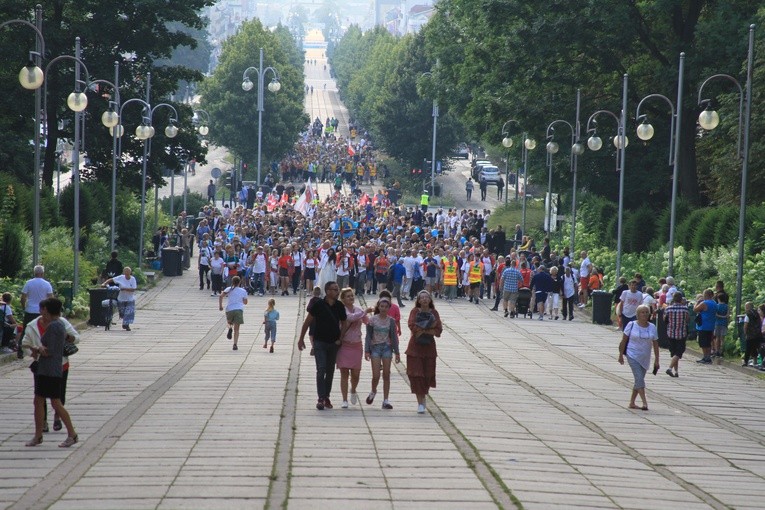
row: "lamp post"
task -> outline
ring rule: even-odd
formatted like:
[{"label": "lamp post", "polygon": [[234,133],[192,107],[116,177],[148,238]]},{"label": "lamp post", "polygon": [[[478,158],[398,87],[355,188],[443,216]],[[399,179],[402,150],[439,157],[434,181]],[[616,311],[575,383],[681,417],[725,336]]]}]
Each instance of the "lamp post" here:
[{"label": "lamp post", "polygon": [[[431,195],[435,194],[434,184],[436,160],[435,161],[436,153],[437,123],[437,120],[439,116],[439,108],[437,100],[433,98],[432,108],[433,126],[432,145],[431,168],[431,176],[430,191]],[[433,77],[433,73],[429,71],[421,73],[421,77]]]},{"label": "lamp post", "polygon": [[[526,171],[528,151],[535,149],[536,145],[536,141],[528,136],[525,131],[522,136],[524,141],[521,147],[521,158],[523,170],[524,186],[522,213],[522,233],[526,233],[525,227],[526,215],[526,192],[525,188],[526,184]],[[507,125],[511,123],[519,124],[516,120],[511,119],[503,124],[501,134],[503,135],[502,144],[505,148],[510,149],[513,145],[513,140],[506,129]],[[518,202],[520,182],[519,173],[516,169],[515,201]],[[506,182],[509,182],[509,168],[506,162]],[[509,202],[506,192],[505,201],[505,206]],[[509,160],[509,152],[508,154],[508,162]]]},{"label": "lamp post", "polygon": [[111,86],[114,91],[114,99],[109,101],[109,109],[103,113],[101,119],[104,126],[109,129],[112,136],[112,171],[111,194],[111,214],[110,237],[110,250],[114,252],[115,246],[116,224],[116,182],[117,170],[118,130],[113,129],[119,124],[119,114],[117,113],[120,109],[119,76],[119,62],[114,61],[114,83],[107,80],[95,80],[88,85],[94,85],[98,83],[102,83]]},{"label": "lamp post", "polygon": [[[578,156],[584,152],[584,146],[579,142],[578,135],[578,114],[577,116],[577,127],[564,120],[554,120],[548,125],[546,134],[549,141],[546,146],[548,167],[548,205],[547,209],[548,225],[548,236],[551,231],[552,224],[552,175],[553,157],[559,150],[559,146],[554,140],[555,124],[562,124],[568,127],[571,133],[570,166],[570,170],[574,176],[574,184],[573,193],[576,193],[575,181]],[[575,218],[575,194],[572,198],[572,239],[571,244],[573,245]],[[579,104],[579,90],[577,96],[577,104]],[[573,246],[570,251],[573,253]]]},{"label": "lamp post", "polygon": [[[210,116],[208,112],[202,109],[193,110],[192,124],[195,125],[197,133],[200,138],[207,136],[209,132]],[[187,211],[187,196],[188,192],[187,181],[187,177],[189,164],[187,161],[186,170],[184,173],[183,209]],[[204,115],[204,119],[200,120],[200,114]]]},{"label": "lamp post", "polygon": [[616,169],[619,173],[618,229],[617,236],[616,278],[620,278],[621,272],[622,237],[623,200],[624,190],[625,150],[629,142],[626,133],[626,119],[628,75],[624,73],[623,77],[622,98],[622,108],[621,113],[618,117],[615,113],[605,110],[598,110],[589,117],[587,124],[587,132],[592,134],[588,140],[587,145],[591,150],[596,151],[602,148],[603,143],[600,137],[597,136],[596,128],[590,126],[597,125],[596,117],[601,114],[605,114],[611,116],[617,123],[617,134],[613,139],[613,143],[617,150],[616,157]]},{"label": "lamp post", "polygon": [[260,188],[261,180],[261,154],[262,122],[263,105],[264,83],[265,74],[269,71],[272,73],[273,79],[268,85],[268,90],[275,93],[279,91],[281,87],[279,80],[278,72],[272,67],[263,68],[263,48],[260,48],[259,55],[259,67],[248,67],[243,73],[242,89],[246,92],[251,91],[254,85],[247,74],[251,71],[257,72],[257,87],[258,135],[257,164],[257,184]]},{"label": "lamp post", "polygon": [[[157,108],[162,107],[168,107],[174,112],[175,117],[170,119],[170,123],[165,129],[165,135],[169,138],[173,138],[177,135],[178,129],[174,124],[178,119],[178,114],[176,110],[173,106],[166,103],[161,103],[152,107],[149,102],[137,98],[133,98],[126,101],[120,106],[119,115],[119,124],[116,126],[119,137],[124,133],[124,129],[122,125],[122,111],[127,105],[135,102],[143,105],[142,119],[142,123],[136,128],[135,133],[136,138],[143,141],[141,204],[138,255],[138,268],[141,268],[143,257],[143,245],[144,239],[146,184],[147,164],[150,140],[155,135],[155,130],[152,124],[153,115]],[[150,73],[147,74],[146,99],[150,99]],[[119,144],[120,148],[121,153],[121,144]]]},{"label": "lamp post", "polygon": [[645,97],[639,102],[636,112],[636,121],[644,121],[637,126],[637,137],[645,141],[650,140],[654,134],[654,129],[647,119],[647,115],[640,115],[641,107],[645,101],[655,98],[664,100],[669,106],[671,111],[670,138],[669,165],[673,167],[670,221],[668,267],[668,274],[674,277],[674,242],[676,215],[677,184],[679,169],[680,130],[682,118],[682,93],[684,77],[684,65],[685,53],[680,53],[678,72],[678,82],[676,100],[677,108],[668,97],[660,94],[651,94]]},{"label": "lamp post", "polygon": [[[82,113],[88,105],[87,95],[79,89],[81,85],[90,83],[89,74],[86,66],[81,59],[80,39],[78,36],[75,40],[75,55],[61,55],[53,59],[46,65],[44,75],[48,75],[51,66],[63,60],[70,60],[74,62],[74,71],[75,75],[74,90],[67,98],[67,106],[75,113],[74,126],[74,139],[72,147],[72,176],[74,208],[73,229],[73,294],[76,295],[79,283],[79,255],[80,233],[79,203],[80,194],[79,156],[81,149],[81,143]],[[47,80],[43,90],[44,109],[47,113]],[[80,80],[81,66],[85,74],[85,80]],[[47,121],[44,128],[47,136]]]},{"label": "lamp post", "polygon": [[[738,80],[728,74],[716,74],[707,78],[699,88],[698,105],[706,105],[706,109],[699,115],[699,124],[703,129],[708,131],[716,128],[720,120],[717,112],[710,109],[711,100],[702,100],[702,92],[707,83],[721,79],[730,81],[738,88],[739,96],[739,122],[738,126],[737,155],[742,160],[740,203],[737,274],[736,281],[736,314],[741,315],[744,255],[744,245],[748,168],[752,91],[754,48],[754,38],[755,24],[749,26],[749,38],[746,81],[744,89]],[[743,146],[741,141],[742,128],[743,122]]]},{"label": "lamp post", "polygon": [[39,261],[40,215],[40,177],[41,155],[40,133],[41,127],[41,105],[42,101],[41,88],[43,84],[45,75],[41,69],[42,57],[45,53],[45,42],[42,33],[42,6],[38,3],[35,8],[35,20],[34,24],[24,20],[17,19],[6,21],[0,24],[0,29],[13,24],[20,24],[32,29],[35,33],[35,50],[29,52],[29,62],[19,73],[19,80],[22,87],[28,90],[35,90],[35,107],[34,134],[33,138],[34,144],[34,159],[33,182],[34,191],[33,232],[32,239],[33,249],[32,262],[35,266]]}]

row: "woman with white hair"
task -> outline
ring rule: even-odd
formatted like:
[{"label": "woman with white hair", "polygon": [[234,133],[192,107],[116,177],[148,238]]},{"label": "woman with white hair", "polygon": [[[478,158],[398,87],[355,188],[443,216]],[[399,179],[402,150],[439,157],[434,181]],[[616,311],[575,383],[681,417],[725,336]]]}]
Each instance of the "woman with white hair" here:
[{"label": "woman with white hair", "polygon": [[[637,319],[629,322],[624,328],[622,339],[619,346],[619,353],[618,362],[623,365],[625,355],[633,373],[634,383],[629,405],[629,409],[641,409],[647,412],[648,408],[645,391],[645,376],[650,365],[651,355],[651,349],[654,353],[653,374],[657,374],[659,367],[659,353],[658,336],[656,326],[650,322],[651,311],[649,307],[641,304],[637,308]],[[642,403],[642,407],[636,406],[636,396],[640,396]]]}]

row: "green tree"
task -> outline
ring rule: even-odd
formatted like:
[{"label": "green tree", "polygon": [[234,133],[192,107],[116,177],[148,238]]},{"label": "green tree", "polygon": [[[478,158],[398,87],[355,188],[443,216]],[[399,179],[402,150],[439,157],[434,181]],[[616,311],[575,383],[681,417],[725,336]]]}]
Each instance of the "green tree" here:
[{"label": "green tree", "polygon": [[[242,24],[238,33],[224,43],[219,63],[213,75],[202,84],[203,108],[211,115],[210,140],[220,146],[225,146],[253,166],[257,159],[258,112],[257,107],[257,71],[249,71],[249,77],[255,85],[251,91],[242,90],[242,73],[251,66],[257,69],[259,61],[259,47],[264,49],[264,69],[271,66],[278,72],[281,89],[275,94],[264,88],[262,123],[262,159],[267,162],[281,156],[290,150],[308,122],[308,117],[303,111],[303,73],[302,58],[296,67],[294,41],[266,29],[256,19]],[[270,82],[272,75],[270,71],[264,75],[265,85]]]},{"label": "green tree", "polygon": [[[146,73],[152,72],[153,99],[165,98],[174,92],[180,79],[200,80],[200,72],[180,66],[156,66],[156,60],[170,58],[173,49],[179,46],[196,47],[196,40],[182,30],[176,30],[171,26],[183,26],[193,29],[202,29],[204,23],[199,14],[201,8],[214,4],[212,0],[193,0],[169,3],[164,0],[92,1],[74,2],[45,2],[43,12],[43,31],[46,45],[43,66],[59,55],[74,54],[74,36],[81,37],[82,57],[88,67],[91,80],[102,79],[113,81],[114,61],[120,62],[120,83],[122,101],[135,97],[142,97]],[[0,161],[8,162],[2,168],[28,168],[32,158],[32,148],[27,143],[33,131],[31,93],[21,90],[16,80],[9,78],[18,73],[19,63],[25,62],[28,49],[34,48],[33,31],[14,29],[0,32],[0,46],[15,49],[0,56],[0,73],[5,79],[0,86],[11,118],[16,120],[0,136]],[[72,138],[72,123],[58,131],[58,119],[72,120],[73,116],[66,108],[66,98],[75,85],[71,61],[59,61],[50,68],[46,80],[48,103],[46,114],[48,127],[42,180],[46,186],[51,186],[55,163],[55,151],[58,138]],[[106,96],[114,93],[106,88],[100,87],[88,90],[89,106],[85,113],[86,148],[91,170],[83,176],[87,178],[100,178],[100,173],[111,175],[111,137],[100,123],[101,113],[108,108]],[[31,19],[33,15],[30,5],[11,0],[0,0],[0,10],[4,18]],[[139,158],[141,146],[128,137],[123,140],[123,154],[127,160]],[[137,112],[129,112],[125,121],[125,131],[130,133],[141,119]],[[191,128],[190,119],[181,118],[181,127]],[[5,152],[14,148],[24,148],[16,154]],[[174,162],[169,158],[162,165],[170,166]],[[125,170],[137,170],[128,165]]]},{"label": "green tree", "polygon": [[[618,113],[621,108],[621,75],[630,74],[628,117],[632,118],[636,102],[649,93],[661,93],[673,98],[677,82],[678,53],[686,52],[686,81],[680,176],[680,194],[697,203],[704,198],[697,180],[695,143],[696,92],[701,79],[713,72],[734,72],[746,50],[746,29],[759,3],[747,0],[736,0],[728,2],[664,0],[656,2],[616,2],[607,6],[593,0],[554,0],[542,8],[531,0],[510,0],[490,2],[479,0],[442,0],[425,30],[429,55],[439,58],[443,68],[441,89],[451,85],[455,92],[446,95],[475,137],[500,140],[500,128],[508,118],[516,119],[538,138],[544,137],[546,125],[555,118],[573,120],[576,88],[583,90],[583,122],[594,110],[607,109]],[[643,147],[634,140],[627,152],[627,205],[637,206],[648,196],[661,203],[668,201],[670,173],[666,166],[669,113],[666,105],[656,102],[645,108],[658,132],[653,142]],[[579,178],[584,188],[615,200],[617,191],[612,149],[581,158]],[[599,130],[602,137],[614,135],[614,122],[603,117]],[[628,134],[634,133],[634,124],[630,120]],[[533,157],[544,157],[539,150]]]}]

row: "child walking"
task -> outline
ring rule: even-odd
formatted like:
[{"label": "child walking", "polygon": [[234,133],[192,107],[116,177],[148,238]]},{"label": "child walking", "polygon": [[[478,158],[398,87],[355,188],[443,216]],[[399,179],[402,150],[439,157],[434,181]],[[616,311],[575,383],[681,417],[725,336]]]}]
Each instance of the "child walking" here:
[{"label": "child walking", "polygon": [[274,353],[274,344],[276,340],[277,322],[280,317],[279,313],[275,308],[275,299],[269,299],[267,308],[264,313],[265,339],[263,347],[264,349],[268,347],[268,341],[270,336],[271,342],[269,353]]}]

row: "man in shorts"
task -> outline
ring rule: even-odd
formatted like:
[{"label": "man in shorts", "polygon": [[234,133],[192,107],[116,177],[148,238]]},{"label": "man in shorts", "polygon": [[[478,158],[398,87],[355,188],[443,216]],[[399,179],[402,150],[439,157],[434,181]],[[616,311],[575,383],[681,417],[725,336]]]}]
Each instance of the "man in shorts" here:
[{"label": "man in shorts", "polygon": [[681,359],[686,348],[687,330],[687,326],[689,318],[689,313],[681,292],[676,292],[670,305],[664,309],[664,320],[667,327],[667,334],[669,342],[669,349],[672,357],[669,368],[665,372],[671,377],[679,377],[678,370],[679,360]]},{"label": "man in shorts", "polygon": [[703,353],[703,357],[696,362],[704,364],[712,364],[711,353],[712,341],[716,316],[717,305],[714,299],[714,291],[711,289],[706,289],[702,298],[698,300],[694,307],[694,311],[701,316],[700,324],[697,323],[696,328],[698,332],[698,343]]},{"label": "man in shorts", "polygon": [[503,294],[502,299],[503,299],[504,315],[506,318],[509,314],[512,318],[516,316],[516,302],[518,294],[519,284],[522,280],[522,276],[519,270],[511,263],[506,266],[501,276],[501,285]]},{"label": "man in shorts", "polygon": [[593,270],[593,266],[586,251],[582,251],[581,254],[582,261],[580,265],[579,275],[580,281],[580,288],[579,293],[580,301],[578,307],[583,309],[586,305],[589,294],[589,282],[590,276]]},{"label": "man in shorts", "polygon": [[544,320],[545,307],[547,300],[548,293],[553,290],[553,282],[552,278],[544,265],[540,265],[536,273],[532,278],[531,283],[531,287],[534,292],[534,296],[537,308],[537,312],[539,315],[538,320]]}]

